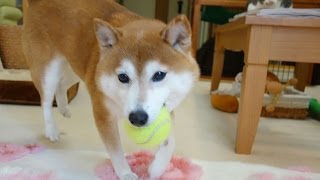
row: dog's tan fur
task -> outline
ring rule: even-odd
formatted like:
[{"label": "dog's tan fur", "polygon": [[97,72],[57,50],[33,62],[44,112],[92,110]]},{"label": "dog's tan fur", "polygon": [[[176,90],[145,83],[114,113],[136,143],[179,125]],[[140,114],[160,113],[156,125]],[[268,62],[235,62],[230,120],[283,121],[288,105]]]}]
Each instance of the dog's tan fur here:
[{"label": "dog's tan fur", "polygon": [[[127,10],[123,7],[111,1],[105,0],[50,0],[50,2],[43,0],[29,0],[29,7],[25,22],[23,33],[23,46],[25,55],[29,65],[33,81],[39,92],[42,98],[44,98],[43,79],[47,67],[58,53],[64,57],[75,73],[86,85],[91,97],[96,125],[101,137],[107,148],[110,154],[123,154],[118,134],[117,123],[112,115],[104,103],[103,99],[108,99],[99,86],[97,80],[103,73],[110,74],[115,73],[115,69],[121,64],[120,60],[124,58],[132,59],[138,73],[141,72],[148,60],[156,58],[176,72],[188,71],[194,73],[194,79],[197,79],[199,72],[198,67],[191,57],[191,49],[190,35],[191,31],[189,23],[185,16],[179,16],[172,21],[168,25],[156,20],[145,19]],[[98,32],[100,27],[106,27],[111,31],[107,39],[100,37]],[[186,28],[178,36],[170,32],[175,28],[177,24]],[[127,167],[126,163],[120,162],[125,170]],[[172,48],[179,42],[179,49]],[[122,176],[121,172],[117,172],[119,176]]]}]

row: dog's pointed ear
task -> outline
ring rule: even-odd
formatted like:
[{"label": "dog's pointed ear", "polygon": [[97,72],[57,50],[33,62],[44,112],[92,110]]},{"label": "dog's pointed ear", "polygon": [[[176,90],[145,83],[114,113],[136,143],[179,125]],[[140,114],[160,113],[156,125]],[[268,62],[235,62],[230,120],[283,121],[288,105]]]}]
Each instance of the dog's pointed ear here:
[{"label": "dog's pointed ear", "polygon": [[179,15],[169,22],[167,26],[161,33],[161,35],[162,39],[173,47],[179,50],[180,49],[184,51],[190,51],[191,49],[191,27],[189,22],[186,16],[184,15]]},{"label": "dog's pointed ear", "polygon": [[97,39],[101,48],[109,48],[113,46],[113,45],[117,43],[121,35],[121,32],[117,29],[115,28],[107,22],[101,19],[97,18],[94,19],[94,24],[96,36]]}]

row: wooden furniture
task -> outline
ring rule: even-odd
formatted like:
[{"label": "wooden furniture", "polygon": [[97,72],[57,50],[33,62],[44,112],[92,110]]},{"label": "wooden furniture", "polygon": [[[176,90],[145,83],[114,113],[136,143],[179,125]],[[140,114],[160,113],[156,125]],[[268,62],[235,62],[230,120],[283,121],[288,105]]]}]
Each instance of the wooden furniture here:
[{"label": "wooden furniture", "polygon": [[240,101],[239,115],[236,142],[236,152],[242,154],[250,154],[257,129],[261,112],[264,91],[265,87],[267,71],[267,66],[270,59],[275,60],[283,60],[302,63],[320,63],[320,18],[314,19],[300,18],[272,18],[252,16],[247,16],[222,26],[216,28],[216,40],[214,57],[213,72],[211,90],[216,90],[218,88],[222,73],[225,49],[238,50],[243,50],[245,54],[245,62]]},{"label": "wooden furniture", "polygon": [[[196,51],[198,47],[198,34],[200,25],[201,7],[204,6],[220,6],[230,8],[245,8],[247,3],[247,0],[195,0],[194,4],[193,17],[192,38],[193,36],[192,46],[194,51]],[[293,0],[294,4],[294,7],[301,8],[320,8],[320,1],[318,0]]]}]

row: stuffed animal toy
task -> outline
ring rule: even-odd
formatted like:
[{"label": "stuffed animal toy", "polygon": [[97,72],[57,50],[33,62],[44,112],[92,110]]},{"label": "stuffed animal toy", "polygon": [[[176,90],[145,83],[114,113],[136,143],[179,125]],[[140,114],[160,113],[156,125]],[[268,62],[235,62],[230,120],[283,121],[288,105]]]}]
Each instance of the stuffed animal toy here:
[{"label": "stuffed animal toy", "polygon": [[230,90],[220,91],[216,91],[212,93],[211,98],[211,103],[213,107],[221,111],[232,113],[236,113],[238,110],[239,105],[237,97],[241,96],[240,95],[241,87],[242,76],[242,73],[240,73],[235,77],[235,81],[232,85],[232,87]]},{"label": "stuffed animal toy", "polygon": [[[235,81],[232,85],[232,88],[229,90],[220,91],[216,91],[212,92],[211,97],[211,103],[213,107],[221,111],[232,113],[234,113],[238,112],[239,105],[238,98],[240,97],[241,87],[242,77],[242,73],[238,73],[236,77],[235,76]],[[274,74],[268,71],[267,76],[267,83],[270,82],[278,83],[280,84],[278,77]]]},{"label": "stuffed animal toy", "polygon": [[280,82],[272,81],[267,81],[266,88],[267,93],[271,94],[273,96],[272,101],[269,105],[266,106],[266,111],[271,112],[273,112],[275,109],[276,104],[278,101],[280,97],[284,90],[285,89],[289,86],[292,85],[292,86],[297,84],[298,80],[296,78],[292,78],[284,85],[283,86]]},{"label": "stuffed animal toy", "polygon": [[236,113],[238,111],[239,105],[237,97],[235,96],[224,94],[220,94],[216,93],[211,95],[211,103],[213,107],[221,111],[232,113]]},{"label": "stuffed animal toy", "polygon": [[[241,89],[242,73],[239,73],[236,77],[231,89],[222,91],[216,91],[212,92],[211,99],[211,103],[213,107],[219,110],[224,112],[235,113],[238,111],[239,106],[238,97],[239,99]],[[272,95],[272,99],[271,103],[266,106],[266,112],[273,112],[278,101],[281,95],[285,89],[289,86],[293,86],[297,84],[298,80],[295,78],[290,79],[285,85],[281,84],[278,78],[274,73],[268,72],[267,76],[267,80],[265,89],[265,93]],[[320,120],[320,102],[314,98],[309,101],[309,116],[315,119]]]}]

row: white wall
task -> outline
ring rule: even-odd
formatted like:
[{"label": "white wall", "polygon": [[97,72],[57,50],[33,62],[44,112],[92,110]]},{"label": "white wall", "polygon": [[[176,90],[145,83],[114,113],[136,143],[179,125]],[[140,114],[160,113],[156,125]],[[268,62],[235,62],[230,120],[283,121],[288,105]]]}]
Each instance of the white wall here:
[{"label": "white wall", "polygon": [[155,0],[124,0],[124,6],[128,8],[130,10],[142,16],[150,18],[154,18],[155,16]]},{"label": "white wall", "polygon": [[[168,21],[169,21],[174,18],[174,17],[178,15],[178,0],[169,0],[169,10]],[[184,4],[183,2],[183,7],[182,12],[183,14],[187,14],[188,0],[183,0]]]},{"label": "white wall", "polygon": [[[132,11],[140,15],[150,18],[154,18],[155,16],[155,7],[156,3],[155,0],[124,0],[124,6],[131,10]],[[178,15],[178,0],[169,0],[169,8],[168,21],[169,21]],[[183,1],[184,2],[182,11],[185,15],[187,12],[188,4],[188,0],[183,0]]]}]

